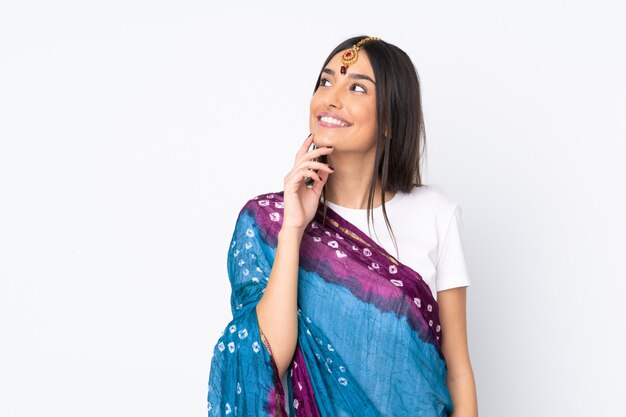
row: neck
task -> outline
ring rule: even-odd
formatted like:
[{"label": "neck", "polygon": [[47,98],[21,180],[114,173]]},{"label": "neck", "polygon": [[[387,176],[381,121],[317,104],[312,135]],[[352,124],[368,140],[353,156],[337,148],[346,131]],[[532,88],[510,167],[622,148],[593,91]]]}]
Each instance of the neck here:
[{"label": "neck", "polygon": [[[374,167],[375,148],[366,154],[349,152],[333,153],[328,156],[328,162],[336,170],[330,175],[326,184],[326,199],[331,202],[343,207],[358,209],[366,209],[369,193],[370,183]],[[381,190],[380,177],[376,181],[373,208],[382,205],[380,194]],[[395,194],[388,191],[385,196],[386,201],[390,200]]]}]

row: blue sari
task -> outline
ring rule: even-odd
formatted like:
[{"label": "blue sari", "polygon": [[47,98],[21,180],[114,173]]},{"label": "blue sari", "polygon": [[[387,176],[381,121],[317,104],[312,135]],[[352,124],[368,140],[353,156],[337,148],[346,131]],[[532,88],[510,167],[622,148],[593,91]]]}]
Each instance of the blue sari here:
[{"label": "blue sari", "polygon": [[285,394],[268,341],[259,327],[255,308],[262,296],[270,276],[284,207],[283,192],[259,195],[248,201],[239,213],[228,253],[228,273],[232,289],[231,304],[233,319],[228,323],[214,347],[210,370],[207,403],[209,416],[286,416],[286,406],[290,416],[306,417],[391,416],[443,417],[452,414],[452,403],[446,383],[447,367],[441,348],[442,334],[437,304],[428,286],[417,272],[399,262],[368,236],[328,207],[324,221],[323,203],[306,229],[301,243],[298,282],[298,340],[293,359],[286,373],[288,390]]}]

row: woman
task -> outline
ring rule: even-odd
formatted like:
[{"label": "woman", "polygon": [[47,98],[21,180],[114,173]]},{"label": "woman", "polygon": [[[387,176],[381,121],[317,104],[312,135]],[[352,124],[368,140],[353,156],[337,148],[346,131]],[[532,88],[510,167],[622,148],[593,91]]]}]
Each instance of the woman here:
[{"label": "woman", "polygon": [[[208,404],[209,416],[438,416],[477,417],[475,386],[467,348],[465,309],[467,277],[459,232],[460,208],[438,192],[421,184],[419,163],[424,134],[418,76],[409,57],[402,50],[377,38],[358,36],[339,44],[324,62],[310,104],[310,134],[297,153],[293,167],[284,179],[284,191],[260,195],[249,200],[239,213],[228,254],[228,272],[232,288],[231,303],[233,315],[214,348],[209,379]],[[383,217],[387,234],[375,233]],[[374,238],[370,231],[370,219],[374,219]]]}]

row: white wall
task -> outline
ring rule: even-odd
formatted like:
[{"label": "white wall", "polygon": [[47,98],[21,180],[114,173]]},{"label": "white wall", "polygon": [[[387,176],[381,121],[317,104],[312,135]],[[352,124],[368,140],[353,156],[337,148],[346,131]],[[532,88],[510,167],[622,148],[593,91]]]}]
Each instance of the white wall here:
[{"label": "white wall", "polygon": [[199,1],[4,2],[0,3],[0,389],[0,416],[205,416],[209,359],[220,331],[230,318],[226,252],[237,212],[249,197],[280,188],[298,147],[308,132],[308,103],[323,59],[342,39],[359,34],[377,35],[407,51],[417,66],[423,87],[428,147],[426,183],[440,186],[464,209],[463,236],[472,284],[468,291],[469,338],[481,417],[616,415],[622,409],[625,363],[625,218],[626,60],[623,50],[625,7],[619,1],[527,1],[514,5],[493,1],[457,2],[319,2],[273,8],[266,2],[229,9]]}]

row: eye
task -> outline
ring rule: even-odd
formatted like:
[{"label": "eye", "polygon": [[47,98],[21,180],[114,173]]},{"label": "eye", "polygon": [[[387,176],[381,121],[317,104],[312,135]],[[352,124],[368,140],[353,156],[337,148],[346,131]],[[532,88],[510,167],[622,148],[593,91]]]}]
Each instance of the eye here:
[{"label": "eye", "polygon": [[324,77],[323,76],[320,80],[319,85],[321,86],[325,86],[324,83],[325,82],[330,82],[329,80]]},{"label": "eye", "polygon": [[362,86],[358,84],[353,84],[352,87],[359,88],[363,91],[354,90],[358,92],[363,92],[363,93],[367,92],[365,88]]},{"label": "eye", "polygon": [[[366,88],[359,84],[352,84],[350,88],[357,92],[363,93],[367,93],[367,92]],[[330,81],[326,78],[325,77],[321,77],[320,79],[319,86],[322,87],[328,86],[324,83],[328,82],[330,86]],[[357,88],[359,89],[361,90],[357,90]]]}]

